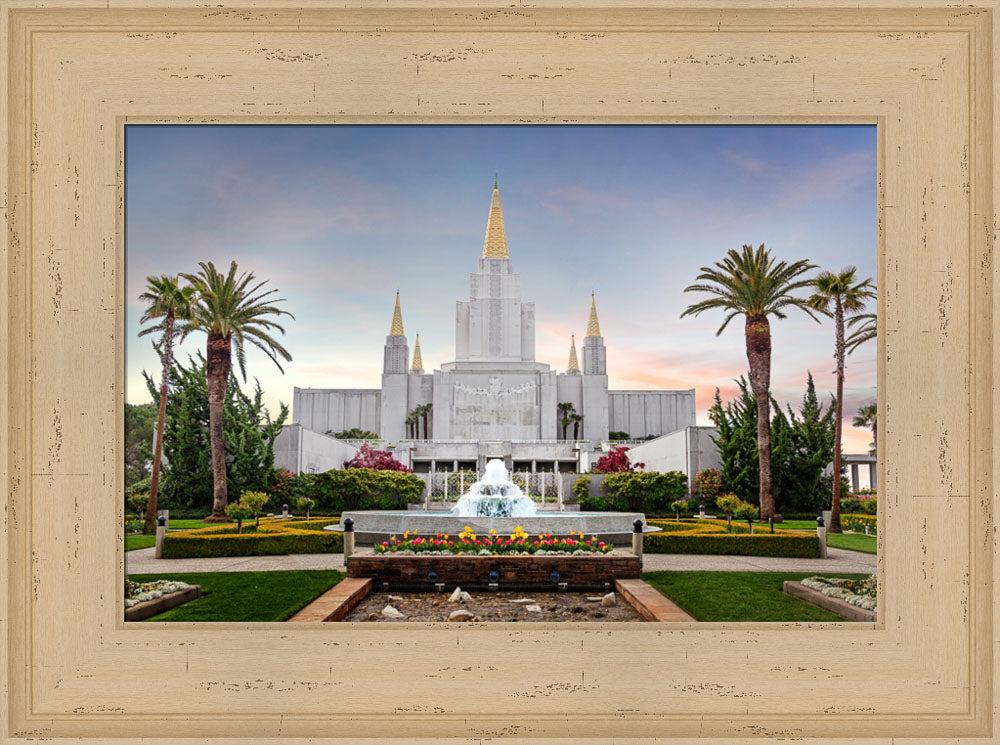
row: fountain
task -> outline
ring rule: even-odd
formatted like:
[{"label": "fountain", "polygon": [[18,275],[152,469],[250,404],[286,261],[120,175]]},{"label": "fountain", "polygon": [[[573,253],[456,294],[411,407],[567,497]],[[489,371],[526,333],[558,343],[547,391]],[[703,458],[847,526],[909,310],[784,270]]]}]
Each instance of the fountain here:
[{"label": "fountain", "polygon": [[[467,527],[479,534],[486,535],[493,531],[501,535],[508,535],[520,526],[529,534],[549,533],[555,536],[566,536],[580,532],[617,545],[630,545],[634,522],[639,519],[645,525],[645,516],[641,513],[537,510],[535,503],[514,484],[502,460],[492,459],[487,462],[483,477],[471,485],[452,510],[344,511],[341,519],[352,518],[358,544],[366,545],[408,532],[413,535],[433,536],[439,533],[457,534]],[[341,525],[326,527],[330,530],[343,530]],[[645,526],[646,532],[659,529]]]},{"label": "fountain", "polygon": [[488,461],[482,479],[472,484],[468,493],[462,496],[450,514],[462,517],[486,517],[515,518],[535,516],[537,511],[534,501],[529,497],[523,495],[519,487],[511,481],[503,461],[498,459]]}]

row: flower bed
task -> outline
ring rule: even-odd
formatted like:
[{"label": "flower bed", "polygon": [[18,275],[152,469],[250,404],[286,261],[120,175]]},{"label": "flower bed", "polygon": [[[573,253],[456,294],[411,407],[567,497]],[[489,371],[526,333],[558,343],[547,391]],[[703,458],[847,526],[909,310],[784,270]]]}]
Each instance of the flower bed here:
[{"label": "flower bed", "polygon": [[867,610],[875,611],[877,603],[877,582],[875,574],[865,579],[851,579],[816,577],[805,578],[800,581],[802,585],[817,591],[824,595],[842,600],[850,604]]},{"label": "flower bed", "polygon": [[164,536],[163,549],[163,558],[190,558],[292,554],[307,553],[337,553],[343,551],[343,542],[341,533],[322,530],[325,526],[339,524],[339,517],[307,520],[301,519],[261,519],[259,528],[252,532],[252,528],[244,528],[244,533],[237,534],[235,525],[225,525],[168,533]]},{"label": "flower bed", "polygon": [[129,608],[140,603],[158,598],[164,595],[188,588],[189,584],[183,582],[168,580],[160,580],[144,583],[139,583],[126,579],[125,586],[125,607]]},{"label": "flower bed", "polygon": [[490,530],[490,535],[479,537],[467,526],[452,540],[447,532],[428,538],[413,536],[406,532],[401,540],[392,535],[389,540],[373,545],[373,554],[391,554],[414,555],[419,554],[442,555],[552,555],[569,554],[573,555],[604,554],[613,552],[613,546],[592,536],[588,540],[581,531],[576,537],[565,538],[553,537],[550,533],[538,534],[533,538],[519,525],[509,537],[499,536],[495,530]]},{"label": "flower bed", "polygon": [[868,527],[868,534],[873,535],[877,535],[877,518],[875,515],[863,514],[853,514],[850,513],[841,515],[841,524],[843,529],[857,533],[865,533]]}]

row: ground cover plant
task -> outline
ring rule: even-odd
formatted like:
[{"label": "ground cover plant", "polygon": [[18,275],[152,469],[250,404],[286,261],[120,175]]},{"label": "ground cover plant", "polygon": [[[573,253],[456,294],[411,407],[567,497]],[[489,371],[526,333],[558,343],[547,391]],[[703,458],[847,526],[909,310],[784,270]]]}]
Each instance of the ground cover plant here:
[{"label": "ground cover plant", "polygon": [[696,619],[705,622],[843,621],[842,617],[785,594],[782,589],[784,581],[800,581],[805,578],[818,576],[837,577],[864,580],[869,575],[859,574],[819,575],[802,572],[721,572],[699,571],[660,571],[645,573],[642,578]]},{"label": "ground cover plant", "polygon": [[[285,621],[321,594],[342,580],[346,575],[336,570],[299,570],[295,571],[186,573],[171,574],[168,579],[201,586],[202,596],[147,620],[157,622],[267,622]],[[141,583],[164,579],[164,575],[131,575],[130,580]]]}]

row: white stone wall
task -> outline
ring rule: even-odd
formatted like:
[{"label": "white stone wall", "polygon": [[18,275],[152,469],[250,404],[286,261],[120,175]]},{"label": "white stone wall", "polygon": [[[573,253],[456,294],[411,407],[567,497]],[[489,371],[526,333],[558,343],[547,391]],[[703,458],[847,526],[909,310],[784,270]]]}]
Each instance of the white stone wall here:
[{"label": "white stone wall", "polygon": [[541,425],[540,401],[542,381],[537,373],[474,373],[457,371],[451,374],[450,430],[449,438],[461,440],[507,440],[540,439]]},{"label": "white stone wall", "polygon": [[696,423],[694,388],[686,391],[619,391],[613,390],[608,392],[609,431],[623,431],[628,433],[631,438],[639,438],[651,435],[662,435],[671,433]]},{"label": "white stone wall", "polygon": [[701,426],[690,426],[672,433],[641,444],[630,446],[628,454],[631,463],[641,462],[645,463],[645,470],[658,472],[681,471],[688,475],[689,488],[698,472],[707,468],[720,468],[721,462],[713,438],[717,431],[715,427]]},{"label": "white stone wall", "polygon": [[275,467],[286,469],[294,473],[320,473],[333,469],[342,469],[344,462],[353,458],[357,452],[357,448],[331,437],[314,432],[298,424],[290,424],[283,427],[274,444]]},{"label": "white stone wall", "polygon": [[338,432],[356,427],[378,433],[380,429],[381,393],[380,389],[312,389],[295,387],[293,391],[292,422],[318,433],[323,433],[327,431]]},{"label": "white stone wall", "polygon": [[582,388],[582,413],[584,417],[582,424],[582,439],[588,440],[595,444],[607,439],[609,430],[608,379],[605,375],[592,375],[584,374]]}]

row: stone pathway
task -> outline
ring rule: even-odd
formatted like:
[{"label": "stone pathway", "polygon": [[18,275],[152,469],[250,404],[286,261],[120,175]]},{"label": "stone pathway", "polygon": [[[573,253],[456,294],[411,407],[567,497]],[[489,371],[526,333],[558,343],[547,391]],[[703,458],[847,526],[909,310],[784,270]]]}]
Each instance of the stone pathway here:
[{"label": "stone pathway", "polygon": [[[701,555],[644,554],[643,571],[727,571],[774,572],[874,573],[876,569],[876,555],[829,547],[827,559],[810,559]],[[154,548],[125,552],[126,570],[129,574],[164,574],[192,572],[272,571],[313,569],[346,571],[342,554],[308,554],[272,556],[177,559],[154,559]]]}]

